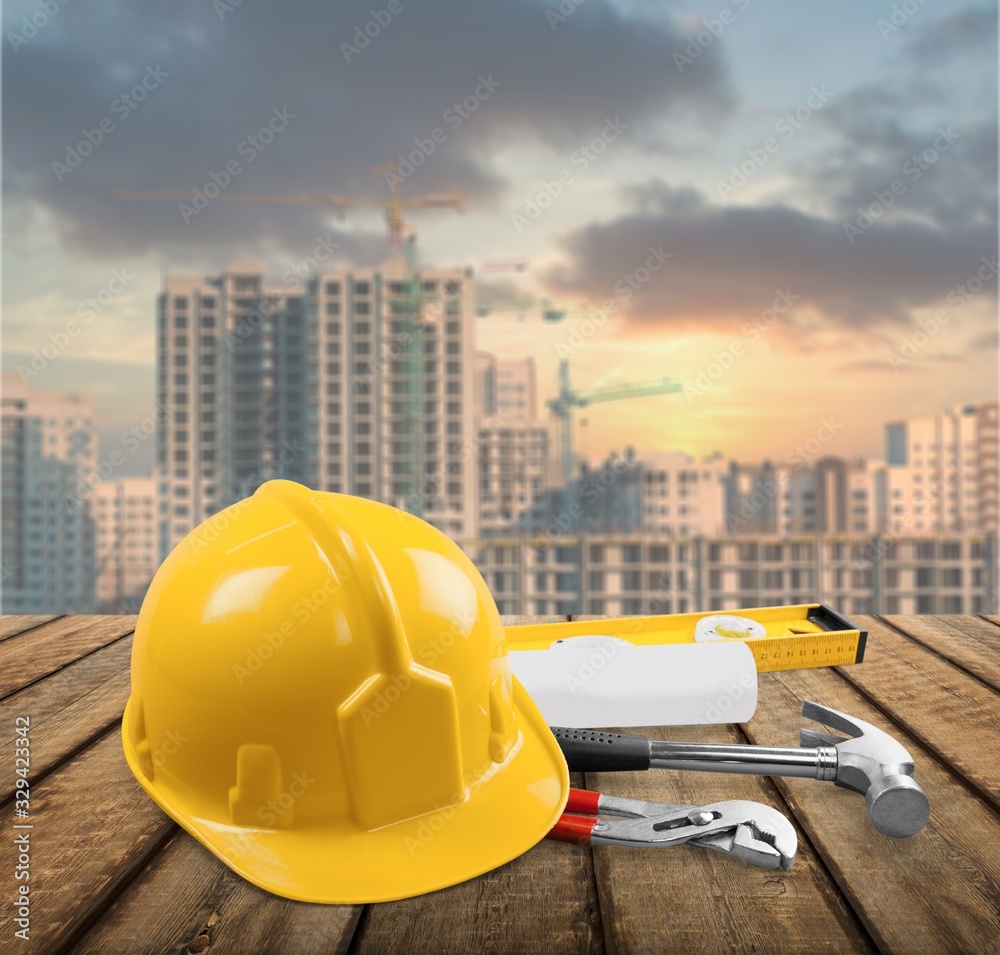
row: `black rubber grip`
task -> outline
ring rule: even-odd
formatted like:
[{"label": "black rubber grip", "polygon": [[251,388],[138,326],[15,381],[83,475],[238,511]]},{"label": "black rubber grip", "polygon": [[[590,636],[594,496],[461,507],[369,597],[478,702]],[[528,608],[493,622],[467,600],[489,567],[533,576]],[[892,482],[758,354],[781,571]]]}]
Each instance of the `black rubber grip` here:
[{"label": "black rubber grip", "polygon": [[601,732],[592,730],[550,727],[566,759],[570,771],[587,772],[647,770],[650,766],[650,744],[647,738]]}]

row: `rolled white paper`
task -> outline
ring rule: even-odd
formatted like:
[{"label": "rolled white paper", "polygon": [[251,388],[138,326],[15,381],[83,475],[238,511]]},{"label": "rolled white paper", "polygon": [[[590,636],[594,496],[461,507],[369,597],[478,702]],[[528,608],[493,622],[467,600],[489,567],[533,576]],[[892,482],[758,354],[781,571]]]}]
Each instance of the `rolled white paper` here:
[{"label": "rolled white paper", "polygon": [[714,724],[744,722],[752,717],[757,704],[757,672],[753,655],[746,643],[736,642],[637,646],[620,639],[606,636],[580,636],[559,641],[546,650],[510,650],[511,669],[551,725],[581,728]]}]

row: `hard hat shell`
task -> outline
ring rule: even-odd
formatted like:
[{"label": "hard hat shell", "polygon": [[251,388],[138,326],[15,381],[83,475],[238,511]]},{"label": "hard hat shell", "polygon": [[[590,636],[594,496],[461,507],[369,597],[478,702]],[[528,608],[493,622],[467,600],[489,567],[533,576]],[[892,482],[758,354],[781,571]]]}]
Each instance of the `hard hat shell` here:
[{"label": "hard hat shell", "polygon": [[389,506],[346,495],[315,492],[289,481],[273,481],[200,525],[173,550],[155,576],[139,613],[132,652],[131,693],[122,725],[126,760],[141,785],[160,807],[239,875],[275,894],[308,902],[372,903],[411,896],[461,882],[510,861],[543,838],[562,811],[568,795],[567,765],[542,716],[509,670],[504,631],[494,602],[479,572],[456,544],[426,522]]}]

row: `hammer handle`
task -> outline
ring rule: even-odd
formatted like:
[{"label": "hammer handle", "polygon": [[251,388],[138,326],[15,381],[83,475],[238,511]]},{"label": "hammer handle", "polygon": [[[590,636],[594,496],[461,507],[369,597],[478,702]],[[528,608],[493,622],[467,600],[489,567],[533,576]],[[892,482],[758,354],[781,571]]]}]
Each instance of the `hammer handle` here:
[{"label": "hammer handle", "polygon": [[827,779],[835,779],[837,766],[837,753],[834,747],[801,748],[742,745],[679,743],[663,741],[650,741],[650,767],[694,771]]},{"label": "hammer handle", "polygon": [[551,727],[571,771],[592,772],[632,771],[659,768],[679,770],[812,778],[830,781],[836,777],[837,753],[834,747],[799,748],[687,743],[649,740],[643,737],[560,727]]}]

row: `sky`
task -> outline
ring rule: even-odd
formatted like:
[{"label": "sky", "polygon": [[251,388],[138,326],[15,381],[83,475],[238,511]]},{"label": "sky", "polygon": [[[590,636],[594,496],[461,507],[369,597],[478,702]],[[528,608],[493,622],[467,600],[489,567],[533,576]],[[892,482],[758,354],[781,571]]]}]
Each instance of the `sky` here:
[{"label": "sky", "polygon": [[[479,275],[478,347],[505,357],[535,357],[542,403],[555,392],[558,361],[568,358],[574,386],[583,391],[671,377],[682,387],[676,393],[593,406],[583,415],[576,446],[594,460],[622,447],[790,461],[797,453],[881,456],[884,424],[997,394],[997,15],[996,4],[849,2],[819,6],[786,0],[678,3],[647,0],[510,0],[501,4],[414,0],[320,3],[313,0],[179,0],[169,3],[68,0],[51,16],[34,0],[7,0],[3,21],[2,367],[27,372],[29,384],[96,394],[105,449],[154,411],[154,301],[164,273],[211,274],[231,258],[257,257],[276,281],[320,245],[335,246],[334,266],[371,265],[386,257],[385,229],[377,207],[337,213],[322,204],[195,203],[196,192],[302,194],[384,197],[389,187],[374,166],[395,160],[404,197],[462,190],[466,210],[422,209],[408,216],[427,264],[472,266]],[[180,190],[191,202],[122,200],[115,190]],[[152,465],[151,445],[125,465],[136,474]],[[560,324],[540,320],[546,301],[567,311]],[[485,272],[500,262],[525,262],[523,272]]]}]

